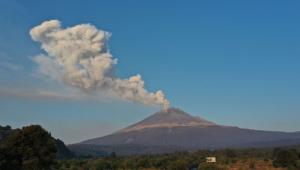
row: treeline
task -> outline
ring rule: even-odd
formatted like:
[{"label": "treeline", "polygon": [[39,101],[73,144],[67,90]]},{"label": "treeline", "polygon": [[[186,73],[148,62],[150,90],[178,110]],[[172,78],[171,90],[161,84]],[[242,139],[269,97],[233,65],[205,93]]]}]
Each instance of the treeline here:
[{"label": "treeline", "polygon": [[300,168],[300,151],[299,147],[297,148],[284,148],[286,149],[280,148],[275,148],[273,151],[273,163],[274,167],[286,167],[290,170],[299,170]]},{"label": "treeline", "polygon": [[[217,170],[236,169],[242,168],[245,169],[271,169],[275,167],[280,167],[292,170],[300,170],[300,147],[257,149],[232,149],[210,150],[203,150],[195,152],[179,152],[167,154],[147,155],[123,156],[119,156],[114,152],[109,156],[98,158],[93,158],[75,157],[67,148],[62,141],[53,138],[51,134],[38,125],[32,125],[17,129],[12,129],[8,126],[4,127],[0,127],[0,170],[143,170],[156,170],[160,169],[167,170]],[[206,163],[206,157],[217,157],[217,163]]]},{"label": "treeline", "polygon": [[[170,154],[152,155],[127,156],[118,156],[113,153],[110,157],[72,160],[68,160],[60,161],[55,168],[61,170],[116,170],[114,169],[131,170],[147,169],[182,170],[198,169],[205,170],[224,170],[228,169],[229,165],[235,164],[237,162],[246,162],[251,159],[250,164],[244,165],[251,169],[255,169],[255,160],[261,160],[266,163],[271,162],[272,167],[278,167],[289,168],[289,170],[300,170],[300,154],[299,150],[286,148],[284,149],[276,148],[274,149],[226,149],[213,151],[207,150],[203,150],[196,152],[179,152]],[[217,163],[206,163],[206,157],[214,155],[217,159]],[[273,161],[274,165],[272,165]]]},{"label": "treeline", "polygon": [[9,135],[12,131],[11,127],[9,126],[2,126],[4,127],[0,126],[0,142],[2,138],[3,139]]},{"label": "treeline", "polygon": [[41,170],[52,169],[55,164],[56,164],[58,159],[68,159],[73,157],[73,153],[70,152],[63,142],[58,139],[53,138],[50,133],[45,130],[39,125],[30,125],[32,126],[27,126],[20,129],[13,129],[9,126],[4,127],[0,126],[0,170]]}]

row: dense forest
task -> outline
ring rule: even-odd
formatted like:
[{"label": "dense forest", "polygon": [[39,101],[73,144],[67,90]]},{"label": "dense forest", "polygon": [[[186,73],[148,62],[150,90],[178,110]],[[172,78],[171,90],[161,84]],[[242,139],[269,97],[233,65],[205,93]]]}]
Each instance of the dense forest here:
[{"label": "dense forest", "polygon": [[[82,157],[79,155],[74,155],[64,144],[61,140],[53,138],[51,134],[38,125],[32,125],[17,129],[12,129],[8,126],[0,127],[0,169],[7,170],[95,170],[138,170],[142,169],[147,170],[157,170],[161,169],[168,170],[198,170],[196,169],[207,170],[254,169],[261,170],[265,169],[268,170],[277,169],[300,170],[300,146],[295,146],[280,148],[272,148],[256,149],[252,148],[244,149],[201,150],[194,152],[178,152],[166,154],[146,155],[118,156],[113,151],[109,156],[101,157]],[[210,156],[216,157],[217,162],[213,163],[206,162],[206,158]]]}]

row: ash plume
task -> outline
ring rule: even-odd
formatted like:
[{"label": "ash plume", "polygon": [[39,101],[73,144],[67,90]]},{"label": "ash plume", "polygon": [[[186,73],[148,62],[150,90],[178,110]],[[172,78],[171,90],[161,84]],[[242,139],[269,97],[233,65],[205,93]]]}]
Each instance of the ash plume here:
[{"label": "ash plume", "polygon": [[49,78],[59,82],[63,82],[67,85],[80,89],[86,93],[90,93],[94,91],[102,91],[121,98],[122,99],[149,105],[162,105],[165,109],[169,107],[169,102],[161,90],[154,92],[149,92],[145,89],[144,82],[140,74],[138,74],[125,79],[120,78],[115,75],[114,71],[117,61],[110,53],[107,44],[111,33],[101,30],[90,24],[82,24],[67,28],[62,28],[59,20],[52,20],[44,22],[30,30],[31,38],[35,41],[41,43],[41,48],[47,53],[46,55],[42,54],[35,57],[32,59],[38,64],[40,73],[41,73]]}]

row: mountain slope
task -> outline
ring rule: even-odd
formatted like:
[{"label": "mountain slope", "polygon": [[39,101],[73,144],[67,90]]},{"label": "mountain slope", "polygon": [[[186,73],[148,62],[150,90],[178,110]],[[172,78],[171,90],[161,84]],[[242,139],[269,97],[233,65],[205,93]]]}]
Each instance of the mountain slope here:
[{"label": "mountain slope", "polygon": [[139,122],[121,130],[120,132],[125,132],[141,130],[151,128],[167,128],[180,127],[199,126],[203,127],[212,126],[216,126],[216,124],[214,123],[198,117],[194,117],[186,113],[179,109],[175,108],[170,108],[167,110],[162,110],[143,120]]},{"label": "mountain slope", "polygon": [[120,154],[129,154],[156,153],[169,152],[181,150],[213,149],[231,147],[256,147],[277,146],[295,144],[300,144],[300,134],[296,133],[276,132],[246,129],[228,126],[222,126],[198,117],[194,117],[178,109],[171,108],[167,110],[158,112],[147,118],[135,124],[110,135],[81,142],[79,145],[77,144],[71,146],[73,149],[80,145],[80,147],[99,146],[97,149],[102,151],[111,152],[113,151]]}]

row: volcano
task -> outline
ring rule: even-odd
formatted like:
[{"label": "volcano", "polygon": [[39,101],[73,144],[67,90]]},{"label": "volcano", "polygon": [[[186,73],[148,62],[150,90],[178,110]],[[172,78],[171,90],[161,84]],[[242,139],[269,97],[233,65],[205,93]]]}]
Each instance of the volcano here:
[{"label": "volcano", "polygon": [[194,117],[179,109],[175,108],[170,108],[166,110],[162,110],[143,120],[133,125],[121,130],[120,132],[125,132],[136,131],[153,128],[168,128],[183,127],[200,126],[198,127],[216,126],[216,124],[212,122],[206,120],[199,117]]},{"label": "volcano", "polygon": [[193,116],[177,108],[168,108],[170,109],[160,111],[150,116],[143,120],[109,135],[97,138],[87,140],[77,144],[69,145],[70,149],[80,154],[90,154],[109,153],[114,152],[120,155],[159,153],[165,153],[177,151],[193,151],[201,149],[239,148],[248,147],[270,147],[300,144],[300,132],[282,132],[268,131],[245,129],[233,126],[226,126],[220,125],[202,118]]}]

